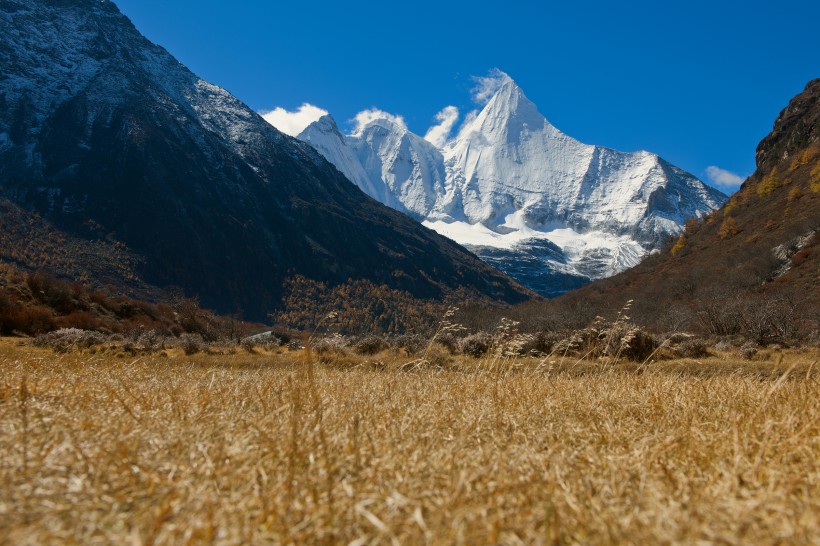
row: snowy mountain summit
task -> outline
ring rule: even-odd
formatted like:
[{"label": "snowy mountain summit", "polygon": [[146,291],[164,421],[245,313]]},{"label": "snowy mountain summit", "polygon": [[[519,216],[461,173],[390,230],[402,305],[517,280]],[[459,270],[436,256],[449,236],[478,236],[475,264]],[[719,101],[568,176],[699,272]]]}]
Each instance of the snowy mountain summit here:
[{"label": "snowy mountain summit", "polygon": [[668,236],[678,234],[688,218],[703,215],[720,206],[727,197],[654,154],[643,151],[627,153],[576,141],[550,124],[512,79],[503,74],[496,91],[480,112],[463,124],[456,137],[439,149],[392,119],[373,119],[350,135],[343,135],[329,115],[308,126],[297,138],[310,143],[343,173],[370,196],[423,222],[427,226],[462,244],[529,287],[550,296],[594,279],[610,276],[638,263],[647,253],[658,248]]}]

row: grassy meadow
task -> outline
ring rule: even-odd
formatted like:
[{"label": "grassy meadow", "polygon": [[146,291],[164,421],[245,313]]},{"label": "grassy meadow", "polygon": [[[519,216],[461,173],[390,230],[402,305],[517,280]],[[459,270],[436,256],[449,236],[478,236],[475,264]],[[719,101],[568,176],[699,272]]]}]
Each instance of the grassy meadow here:
[{"label": "grassy meadow", "polygon": [[782,350],[752,363],[717,351],[705,359],[628,364],[558,358],[444,357],[438,366],[408,364],[411,358],[388,350],[373,356],[332,355],[286,350],[185,355],[180,349],[141,355],[80,351],[59,354],[9,339],[0,341],[0,543],[7,544],[763,544],[820,544],[820,377],[817,351]]}]

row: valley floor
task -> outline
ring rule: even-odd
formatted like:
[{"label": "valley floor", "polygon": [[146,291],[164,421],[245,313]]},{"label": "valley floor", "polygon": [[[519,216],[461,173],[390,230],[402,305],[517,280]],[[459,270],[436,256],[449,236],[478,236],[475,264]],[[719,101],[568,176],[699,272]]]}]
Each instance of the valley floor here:
[{"label": "valley floor", "polygon": [[559,359],[473,360],[454,357],[436,368],[407,366],[408,358],[386,352],[372,357],[316,357],[303,351],[184,355],[180,350],[148,355],[71,353],[59,355],[12,340],[0,340],[0,544],[82,543],[178,544],[183,543],[402,543],[609,544],[626,543],[819,544],[820,532],[820,380],[817,351],[785,351],[766,361],[744,362],[722,357],[621,366]]}]

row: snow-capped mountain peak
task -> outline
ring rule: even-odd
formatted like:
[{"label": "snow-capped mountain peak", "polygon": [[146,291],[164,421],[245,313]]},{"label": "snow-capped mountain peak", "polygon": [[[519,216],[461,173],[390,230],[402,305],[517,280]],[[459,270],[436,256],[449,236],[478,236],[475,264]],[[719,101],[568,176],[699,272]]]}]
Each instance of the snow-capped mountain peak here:
[{"label": "snow-capped mountain peak", "polygon": [[[439,149],[411,132],[394,117],[371,118],[353,134],[334,140],[334,146],[317,134],[317,128],[308,127],[299,137],[312,144],[364,191],[384,203],[424,221],[426,225],[466,245],[525,284],[537,285],[523,277],[541,275],[536,269],[519,276],[508,262],[531,257],[527,253],[547,241],[561,249],[557,255],[550,249],[538,266],[549,275],[558,270],[581,279],[608,276],[636,264],[645,255],[680,230],[688,218],[702,215],[720,206],[727,197],[649,151],[627,153],[579,142],[551,125],[513,79],[500,73],[483,109],[464,123],[457,136]],[[507,262],[492,259],[485,249],[503,249]],[[356,157],[367,176],[363,180],[357,166],[339,158]]]},{"label": "snow-capped mountain peak", "polygon": [[459,136],[463,137],[475,132],[479,132],[489,139],[500,143],[521,134],[525,129],[538,130],[547,127],[553,128],[548,122],[538,111],[536,105],[529,100],[518,85],[508,77],[472,122]]}]

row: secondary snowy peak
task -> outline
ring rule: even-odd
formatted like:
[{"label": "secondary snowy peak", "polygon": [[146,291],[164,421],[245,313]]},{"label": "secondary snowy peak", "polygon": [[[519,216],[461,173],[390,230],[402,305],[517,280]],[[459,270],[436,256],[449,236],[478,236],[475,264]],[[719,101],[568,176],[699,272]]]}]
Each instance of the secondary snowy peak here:
[{"label": "secondary snowy peak", "polygon": [[298,137],[312,145],[365,193],[385,204],[419,219],[425,218],[435,205],[438,196],[443,190],[445,178],[443,159],[440,151],[424,139],[407,130],[406,126],[389,118],[374,119],[360,126],[354,134],[347,136],[342,135],[332,118],[326,116],[307,127]]},{"label": "secondary snowy peak", "polygon": [[315,122],[311,123],[297,138],[303,141],[308,142],[343,174],[367,194],[373,196],[378,195],[380,189],[383,185],[379,180],[376,185],[368,176],[353,149],[347,145],[344,135],[340,132],[336,123],[331,115],[325,115]]}]

